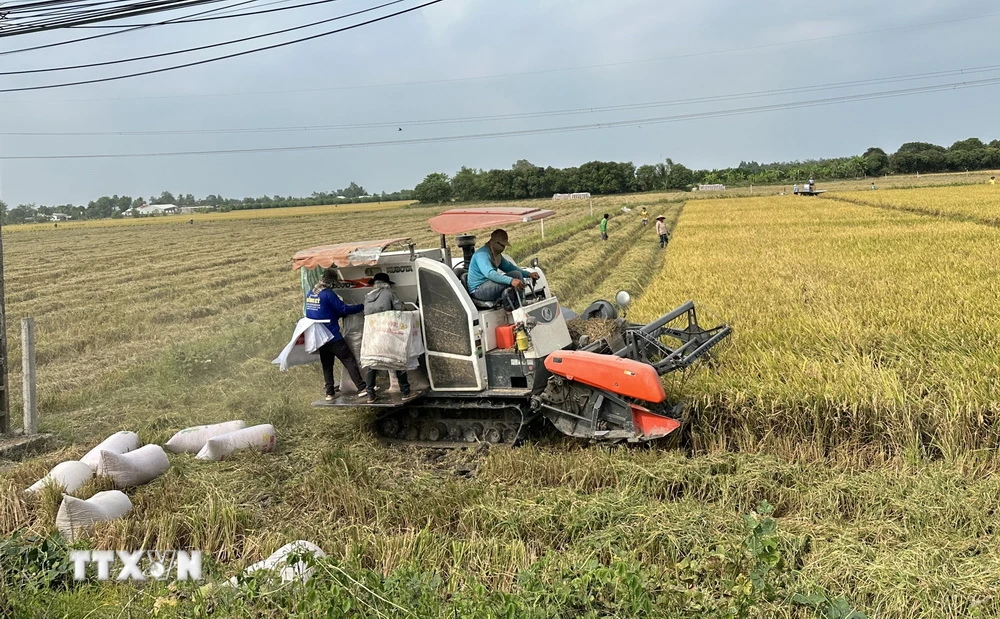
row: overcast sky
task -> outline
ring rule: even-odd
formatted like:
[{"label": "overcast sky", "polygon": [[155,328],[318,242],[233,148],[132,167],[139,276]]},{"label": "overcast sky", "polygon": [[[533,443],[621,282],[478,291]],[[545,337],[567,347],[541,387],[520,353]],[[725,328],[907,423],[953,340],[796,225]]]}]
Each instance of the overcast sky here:
[{"label": "overcast sky", "polygon": [[[447,0],[422,10],[334,36],[202,66],[110,83],[0,95],[0,156],[170,152],[378,142],[571,126],[698,113],[1000,77],[1000,8],[985,0],[781,1],[751,3],[733,0]],[[149,197],[164,190],[197,195],[307,195],[357,182],[372,192],[412,187],[431,171],[452,174],[464,165],[479,168],[507,167],[522,157],[538,165],[571,166],[597,159],[653,163],[668,157],[694,168],[731,167],[743,160],[780,161],[859,154],[873,144],[892,152],[905,140],[947,144],[969,137],[997,139],[997,85],[736,116],[513,137],[347,149],[242,154],[75,160],[0,161],[0,196],[8,205],[84,203],[107,193]],[[263,33],[370,7],[388,0],[340,0],[319,6],[245,18],[150,28],[93,41],[0,57],[0,72],[88,63],[151,54]],[[412,121],[569,110],[709,97],[996,65],[996,71],[902,81],[876,81],[863,86],[635,109],[413,126]],[[364,19],[360,17],[247,44],[112,67],[25,76],[0,76],[0,89],[94,78],[166,66],[316,33]],[[262,133],[131,136],[14,136],[15,132],[97,132],[204,130],[343,125],[385,122],[393,126]],[[107,31],[78,31],[0,38],[0,52]],[[374,15],[420,4],[407,0]]]}]

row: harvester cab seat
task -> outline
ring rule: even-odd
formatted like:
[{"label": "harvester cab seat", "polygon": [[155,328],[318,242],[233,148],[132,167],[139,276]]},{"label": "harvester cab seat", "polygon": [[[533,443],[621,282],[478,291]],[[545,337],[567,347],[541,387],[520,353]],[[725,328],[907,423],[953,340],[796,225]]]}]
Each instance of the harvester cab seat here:
[{"label": "harvester cab seat", "polygon": [[459,278],[464,289],[477,309],[488,310],[495,309],[501,305],[501,300],[493,301],[483,301],[472,296],[468,289],[468,274],[467,270],[459,273]]}]

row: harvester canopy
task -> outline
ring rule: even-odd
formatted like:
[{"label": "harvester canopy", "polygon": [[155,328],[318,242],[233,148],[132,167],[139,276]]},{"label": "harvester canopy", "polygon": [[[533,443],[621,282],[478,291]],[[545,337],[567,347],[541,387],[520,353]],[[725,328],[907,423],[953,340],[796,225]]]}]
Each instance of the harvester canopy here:
[{"label": "harvester canopy", "polygon": [[360,266],[372,266],[377,264],[383,251],[393,245],[405,246],[411,240],[407,237],[354,242],[320,246],[298,251],[293,257],[293,271],[301,268],[310,269],[324,269],[333,266],[339,267]]},{"label": "harvester canopy", "polygon": [[516,207],[493,207],[491,208],[475,208],[453,209],[442,213],[430,219],[429,224],[432,230],[440,234],[459,234],[485,228],[493,228],[504,225],[519,223],[528,223],[540,220],[554,215],[555,211],[547,209]]}]

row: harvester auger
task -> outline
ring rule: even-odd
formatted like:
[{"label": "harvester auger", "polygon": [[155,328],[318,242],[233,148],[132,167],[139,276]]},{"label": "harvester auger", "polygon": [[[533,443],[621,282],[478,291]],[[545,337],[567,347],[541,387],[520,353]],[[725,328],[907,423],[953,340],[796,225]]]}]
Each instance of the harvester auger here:
[{"label": "harvester auger", "polygon": [[[442,236],[439,248],[418,249],[406,237],[318,247],[296,253],[294,267],[301,268],[304,292],[325,268],[336,267],[345,286],[336,292],[348,303],[361,303],[374,273],[389,273],[400,301],[418,310],[425,350],[417,370],[409,372],[411,387],[423,395],[404,404],[394,385],[385,385],[378,401],[370,405],[344,382],[335,400],[314,402],[314,406],[369,407],[377,410],[375,430],[389,440],[450,448],[477,443],[516,443],[528,427],[544,417],[566,435],[594,440],[639,442],[663,437],[679,427],[661,381],[662,374],[687,368],[732,332],[726,324],[706,330],[699,326],[693,303],[688,302],[648,324],[633,324],[618,315],[631,301],[624,291],[616,297],[617,306],[605,301],[595,302],[579,319],[602,318],[610,328],[599,337],[571,336],[567,323],[577,315],[561,307],[536,259],[530,269],[539,277],[513,307],[473,299],[466,288],[466,277],[477,239],[467,232],[514,223],[538,221],[555,213],[549,209],[511,208],[455,209],[431,218],[430,227]],[[345,340],[359,358],[364,320],[357,315],[344,319]],[[462,257],[453,259],[447,241],[447,234],[455,234]]]}]

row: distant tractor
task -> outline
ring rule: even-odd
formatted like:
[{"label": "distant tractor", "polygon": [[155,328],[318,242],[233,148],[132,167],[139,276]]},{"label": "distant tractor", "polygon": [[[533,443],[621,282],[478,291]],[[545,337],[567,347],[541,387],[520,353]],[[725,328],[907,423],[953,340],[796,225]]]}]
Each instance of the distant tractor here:
[{"label": "distant tractor", "polygon": [[[404,237],[317,247],[298,252],[293,258],[295,269],[302,268],[304,291],[324,268],[336,267],[345,286],[335,291],[348,303],[362,303],[370,277],[381,272],[391,275],[399,300],[419,310],[425,349],[410,384],[425,384],[424,395],[403,405],[400,393],[384,393],[374,405],[343,389],[333,401],[319,400],[314,406],[377,408],[376,430],[390,440],[434,446],[462,446],[477,442],[514,443],[523,437],[525,429],[544,417],[560,431],[570,436],[605,441],[645,441],[662,437],[679,428],[676,407],[669,405],[660,375],[687,368],[730,334],[730,326],[701,329],[690,301],[648,324],[633,324],[618,315],[631,301],[626,291],[618,293],[615,305],[604,300],[593,303],[580,318],[604,318],[609,334],[592,341],[585,335],[572,336],[566,320],[576,315],[561,307],[536,259],[528,269],[540,275],[519,297],[519,307],[507,308],[500,302],[483,302],[470,296],[466,286],[467,271],[477,242],[471,231],[540,220],[554,214],[551,210],[512,207],[449,210],[429,220],[430,227],[441,236],[440,247],[419,249]],[[344,326],[349,344],[357,348],[363,319]],[[462,257],[453,258],[446,241],[447,234],[454,234]]]}]

